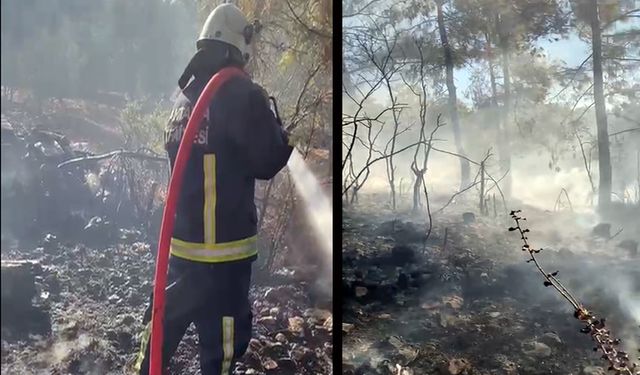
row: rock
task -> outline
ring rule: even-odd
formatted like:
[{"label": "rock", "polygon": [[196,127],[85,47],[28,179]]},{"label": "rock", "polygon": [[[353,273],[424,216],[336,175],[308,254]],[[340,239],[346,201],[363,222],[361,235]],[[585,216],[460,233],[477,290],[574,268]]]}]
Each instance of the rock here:
[{"label": "rock", "polygon": [[580,375],[606,375],[607,373],[604,368],[595,366],[589,366],[585,367],[581,370]]},{"label": "rock", "polygon": [[328,310],[322,309],[312,309],[310,312],[311,317],[315,319],[316,321],[323,322],[332,317],[332,312]]},{"label": "rock", "polygon": [[456,325],[459,321],[457,317],[453,315],[445,313],[440,312],[439,314],[438,312],[438,319],[440,326],[444,328]]},{"label": "rock", "polygon": [[296,333],[302,333],[304,329],[304,319],[301,317],[296,316],[288,319],[289,327],[289,331]]},{"label": "rock", "polygon": [[402,367],[401,365],[397,364],[396,365],[396,375],[414,375],[415,373],[411,368],[407,367]]},{"label": "rock", "polygon": [[353,324],[346,323],[342,323],[342,330],[343,332],[348,334],[349,333],[353,330],[354,326]]},{"label": "rock", "polygon": [[7,261],[3,260],[1,263],[1,293],[3,312],[5,306],[10,304],[14,306],[19,306],[23,307],[31,305],[31,299],[36,295],[35,281],[36,275],[41,274],[41,268],[37,261]]},{"label": "rock", "polygon": [[499,312],[489,312],[488,315],[492,318],[496,318],[500,316],[502,314]]},{"label": "rock", "polygon": [[275,340],[281,343],[287,343],[287,341],[288,341],[286,337],[283,333],[279,333],[275,335]]},{"label": "rock", "polygon": [[464,302],[463,298],[457,295],[450,295],[452,296],[447,296],[442,298],[442,300],[443,304],[450,307],[450,308],[457,309],[461,308]]},{"label": "rock", "polygon": [[454,375],[462,374],[464,372],[470,369],[471,367],[470,363],[465,359],[461,358],[454,358],[449,361],[447,369],[447,374]]},{"label": "rock", "polygon": [[602,238],[606,239],[610,239],[611,237],[610,231],[611,229],[611,224],[607,223],[600,223],[593,228],[592,233],[593,236]]},{"label": "rock", "polygon": [[475,214],[471,212],[466,212],[462,214],[463,222],[465,225],[474,223],[476,219]]},{"label": "rock", "polygon": [[267,358],[263,360],[263,366],[265,370],[269,371],[278,368],[278,364],[272,359],[271,358]]},{"label": "rock", "polygon": [[46,307],[33,304],[33,299],[37,293],[35,282],[37,276],[42,274],[42,269],[39,263],[35,261],[3,261],[1,263],[1,322],[4,339],[5,331],[8,336],[22,337],[31,334],[38,334],[43,335],[51,332],[51,320]]},{"label": "rock", "polygon": [[620,248],[627,250],[629,255],[633,257],[638,255],[638,241],[631,239],[627,239],[622,241],[617,245]]},{"label": "rock", "polygon": [[363,297],[368,294],[368,290],[366,287],[358,286],[356,287],[355,288],[355,293],[356,297],[360,298]]},{"label": "rock", "polygon": [[556,333],[552,332],[547,332],[540,338],[540,342],[550,346],[557,346],[562,345],[562,341],[558,335]]},{"label": "rock", "polygon": [[398,266],[403,266],[409,263],[414,262],[416,257],[415,252],[411,247],[403,245],[397,246],[392,249],[391,256],[390,260],[391,264]]},{"label": "rock", "polygon": [[540,358],[545,358],[551,356],[551,348],[547,345],[541,342],[532,342],[525,344],[525,349],[522,351],[527,355],[531,357]]},{"label": "rock", "polygon": [[327,319],[326,319],[322,326],[325,330],[332,331],[333,327],[333,317],[331,316]]}]

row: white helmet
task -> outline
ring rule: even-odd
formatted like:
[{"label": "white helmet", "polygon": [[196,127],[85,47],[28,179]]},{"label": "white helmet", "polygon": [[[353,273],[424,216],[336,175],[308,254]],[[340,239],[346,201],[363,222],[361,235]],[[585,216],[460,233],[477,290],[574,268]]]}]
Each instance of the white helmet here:
[{"label": "white helmet", "polygon": [[240,9],[232,3],[225,3],[216,7],[210,14],[205,22],[197,42],[205,40],[216,40],[234,46],[239,50],[246,61],[248,61],[250,53],[250,45],[253,34],[259,30],[254,30],[257,25],[250,24]]}]

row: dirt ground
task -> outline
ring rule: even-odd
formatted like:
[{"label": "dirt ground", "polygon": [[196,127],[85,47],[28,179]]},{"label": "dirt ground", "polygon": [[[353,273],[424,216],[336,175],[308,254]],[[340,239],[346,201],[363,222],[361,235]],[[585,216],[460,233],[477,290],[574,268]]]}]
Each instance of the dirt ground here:
[{"label": "dirt ground", "polygon": [[[45,246],[31,250],[3,251],[3,259],[20,258],[37,259],[42,266],[36,276],[37,304],[51,315],[52,333],[22,335],[12,331],[11,327],[3,327],[2,354],[2,374],[121,374],[134,358],[139,346],[139,335],[143,328],[141,320],[150,293],[154,261],[148,244],[135,242],[102,249],[88,248],[81,245],[70,247],[57,243],[49,243]],[[256,321],[255,334],[250,350],[238,366],[237,373],[260,374],[279,369],[280,373],[331,373],[331,344],[332,318],[329,300],[313,300],[305,282],[284,276],[273,285],[256,286],[251,293]],[[197,336],[191,326],[171,364],[171,374],[199,374]]]},{"label": "dirt ground", "polygon": [[[45,214],[39,210],[23,210],[19,218],[30,224],[30,232],[4,233],[15,228],[4,225],[4,220],[17,217],[18,212],[3,210],[2,259],[2,374],[53,374],[96,375],[128,373],[139,348],[143,314],[151,294],[157,234],[144,225],[132,226],[119,221],[95,220],[94,212],[110,212],[101,209],[101,200],[89,199],[95,207],[90,210],[61,192],[45,185],[54,180],[42,179],[40,164],[11,164],[26,157],[19,148],[5,147],[5,134],[14,136],[14,131],[38,127],[65,134],[75,147],[86,142],[92,152],[102,152],[121,147],[122,138],[117,131],[117,108],[91,103],[64,100],[47,106],[45,115],[35,115],[24,105],[3,106],[3,166],[17,165],[34,178],[24,180],[26,184],[42,184],[44,188],[32,190],[44,195],[31,198],[32,203],[56,201],[52,208],[78,220],[62,225],[75,234],[72,238],[56,232],[54,222],[47,228],[38,225],[39,221],[26,216]],[[305,273],[303,267],[297,270],[282,268],[266,276],[262,273],[251,290],[254,318],[254,335],[248,351],[236,368],[236,374],[331,374],[333,320],[330,295],[318,287],[314,273]],[[197,335],[192,325],[188,330],[171,363],[171,374],[199,374]],[[5,187],[10,193],[14,182],[5,180],[3,172],[3,207],[5,202]],[[4,159],[5,150],[18,152],[13,159]],[[117,206],[122,218],[122,207],[131,206],[129,201],[121,201]],[[303,253],[305,248],[289,250]],[[68,197],[61,203],[57,196]],[[150,217],[149,222],[155,222],[158,217]]]},{"label": "dirt ground", "polygon": [[[520,237],[506,230],[514,224],[507,216],[477,216],[473,219],[462,213],[473,212],[474,206],[459,203],[434,218],[434,228],[428,239],[424,238],[426,225],[423,217],[406,214],[394,215],[380,207],[385,196],[369,196],[357,207],[344,209],[343,266],[343,289],[347,291],[343,306],[343,366],[349,374],[604,374],[608,364],[593,349],[594,345],[589,336],[579,332],[583,325],[573,317],[571,306],[551,289],[543,286],[544,280],[521,250]],[[519,207],[528,218],[529,238],[534,246],[546,248],[539,256],[543,265],[551,272],[558,270],[560,278],[589,309],[606,318],[613,335],[621,339],[632,360],[639,356],[640,328],[640,273],[638,252],[619,246],[624,239],[637,241],[638,233],[632,230],[639,221],[622,223],[624,230],[618,237],[608,240],[594,236],[589,226],[592,219],[583,214],[544,211],[528,207]]]}]

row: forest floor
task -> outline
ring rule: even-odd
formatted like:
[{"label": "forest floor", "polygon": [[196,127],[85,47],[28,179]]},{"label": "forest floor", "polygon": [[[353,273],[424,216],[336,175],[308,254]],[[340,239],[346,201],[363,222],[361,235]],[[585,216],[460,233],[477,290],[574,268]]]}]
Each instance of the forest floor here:
[{"label": "forest floor", "polygon": [[[593,349],[594,345],[589,336],[579,332],[583,325],[573,317],[571,306],[551,289],[543,286],[543,279],[521,248],[520,236],[506,230],[514,223],[508,216],[462,216],[466,212],[473,212],[475,207],[459,202],[434,217],[433,233],[425,240],[425,215],[394,214],[380,206],[386,196],[361,197],[359,206],[344,209],[343,246],[343,366],[349,374],[592,374],[603,374],[608,366]],[[612,224],[611,234],[615,234],[619,225],[625,229],[615,238],[607,240],[593,235],[591,226],[598,222],[593,215],[546,211],[522,206],[532,245],[546,248],[538,257],[549,273],[559,269],[559,277],[589,309],[606,318],[613,335],[620,338],[633,359],[638,356],[640,337],[640,274],[637,247],[639,216]]]},{"label": "forest floor", "polygon": [[[2,336],[2,374],[122,374],[134,361],[140,343],[139,336],[143,329],[141,320],[152,288],[154,258],[148,244],[136,242],[103,248],[92,248],[49,241],[42,247],[29,250],[2,250],[2,260],[21,259],[36,259],[40,265],[35,272],[37,294],[35,304],[51,318],[51,332],[25,335],[3,321]],[[260,374],[274,372],[285,374],[331,374],[331,357],[332,317],[330,300],[311,300],[308,284],[298,278],[283,276],[275,279],[271,285],[256,285],[251,291],[255,318],[254,335],[249,350],[238,366],[236,374]],[[197,335],[191,325],[171,362],[171,374],[199,374]]]},{"label": "forest floor", "polygon": [[[155,237],[141,228],[90,220],[92,214],[62,213],[83,219],[72,229],[79,234],[72,238],[38,227],[23,240],[5,232],[4,218],[16,214],[3,211],[2,256],[2,374],[91,374],[99,375],[128,373],[139,349],[143,315],[151,293],[155,258]],[[333,322],[330,297],[316,289],[314,274],[282,268],[266,277],[261,272],[250,292],[254,316],[254,335],[248,351],[236,367],[237,374],[332,374],[332,338]],[[14,152],[15,147],[5,146],[5,135],[17,130],[38,127],[63,133],[76,147],[80,143],[88,143],[92,152],[102,152],[121,147],[122,138],[118,131],[118,109],[89,102],[70,102],[65,100],[54,104],[41,115],[36,115],[23,105],[3,106],[3,204],[5,189],[12,189],[12,181],[4,181],[5,151]],[[171,374],[199,374],[197,334],[191,325],[171,362]],[[28,172],[37,178],[28,180],[42,182],[38,163]],[[55,207],[62,210],[73,205],[64,200]],[[35,202],[40,202],[43,197],[30,197]]]}]

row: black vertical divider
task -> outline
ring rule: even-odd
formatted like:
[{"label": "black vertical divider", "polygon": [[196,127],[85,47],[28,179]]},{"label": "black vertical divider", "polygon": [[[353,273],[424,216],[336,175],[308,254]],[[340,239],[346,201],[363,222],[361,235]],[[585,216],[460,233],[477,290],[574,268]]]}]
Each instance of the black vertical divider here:
[{"label": "black vertical divider", "polygon": [[333,352],[334,374],[342,374],[342,287],[342,200],[341,196],[342,176],[341,170],[342,150],[342,125],[341,121],[342,115],[342,40],[342,1],[333,1],[333,8],[333,115],[333,222],[333,318],[334,322],[333,329]]}]

